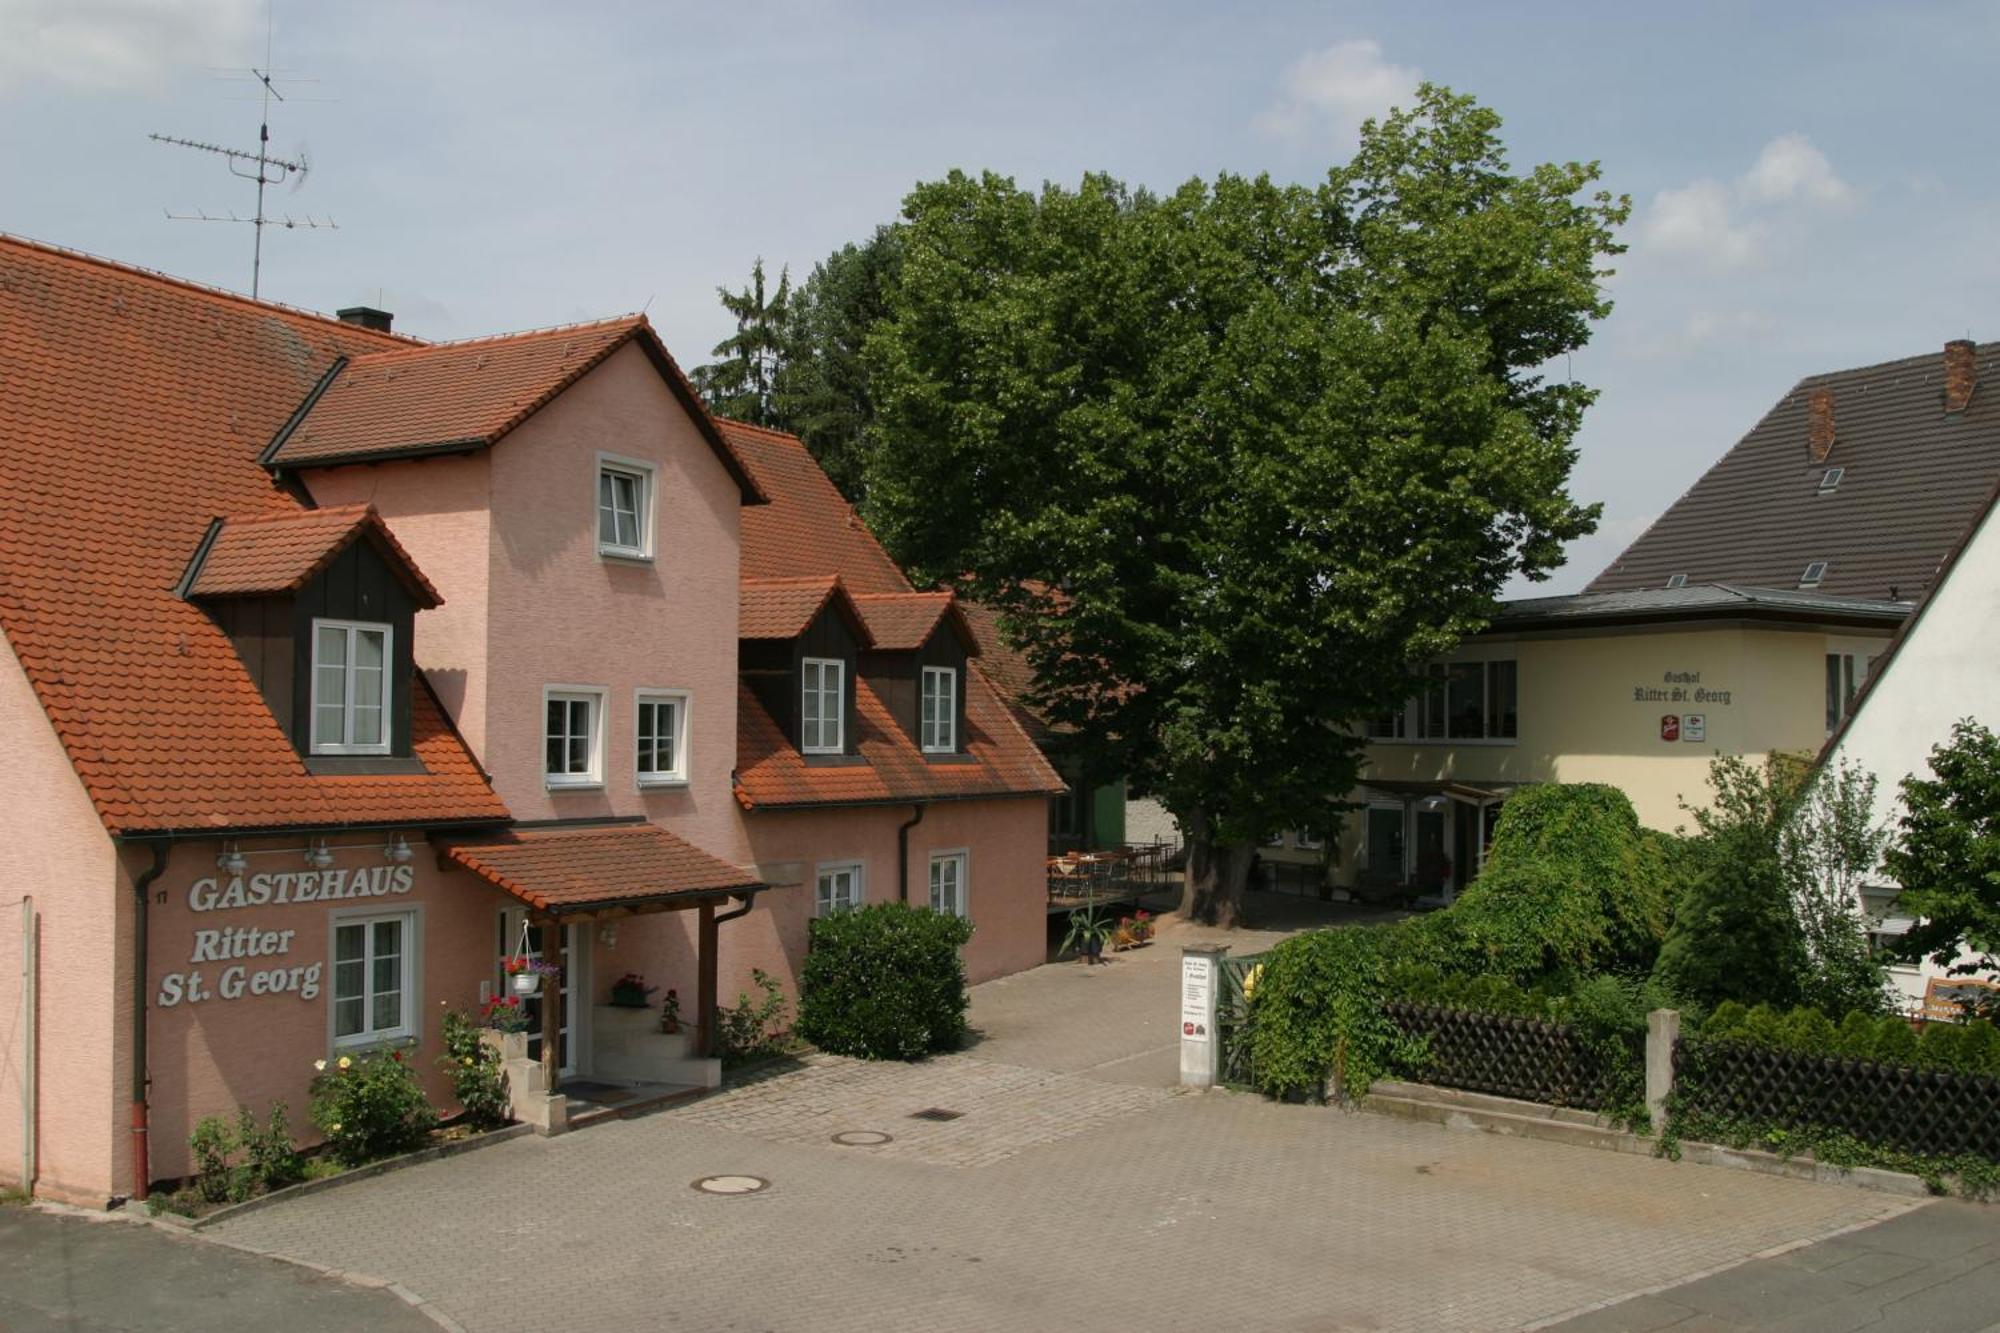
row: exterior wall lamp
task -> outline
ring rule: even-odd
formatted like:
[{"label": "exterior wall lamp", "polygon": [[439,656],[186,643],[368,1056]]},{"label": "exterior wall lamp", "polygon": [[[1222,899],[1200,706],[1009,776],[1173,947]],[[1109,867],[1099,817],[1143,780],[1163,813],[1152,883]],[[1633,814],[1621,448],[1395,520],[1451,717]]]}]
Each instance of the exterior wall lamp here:
[{"label": "exterior wall lamp", "polygon": [[414,852],[405,835],[398,832],[384,848],[384,858],[390,863],[399,865],[411,862],[414,857]]},{"label": "exterior wall lamp", "polygon": [[305,851],[305,862],[311,869],[322,870],[331,867],[335,859],[334,854],[324,838],[313,841]]},{"label": "exterior wall lamp", "polygon": [[230,876],[240,876],[247,870],[247,859],[234,840],[226,841],[222,851],[216,858],[217,868]]}]

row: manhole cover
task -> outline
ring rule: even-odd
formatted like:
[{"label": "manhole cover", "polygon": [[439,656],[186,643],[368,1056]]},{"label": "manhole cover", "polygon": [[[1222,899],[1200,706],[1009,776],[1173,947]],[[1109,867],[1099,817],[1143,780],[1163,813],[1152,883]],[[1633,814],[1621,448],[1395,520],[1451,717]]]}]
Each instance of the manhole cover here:
[{"label": "manhole cover", "polygon": [[833,1143],[845,1146],[877,1146],[893,1142],[892,1135],[878,1131],[842,1131],[831,1135]]},{"label": "manhole cover", "polygon": [[740,1195],[758,1192],[768,1187],[769,1181],[751,1175],[728,1174],[705,1177],[692,1182],[692,1187],[703,1192],[720,1195]]},{"label": "manhole cover", "polygon": [[948,1109],[933,1107],[913,1113],[910,1118],[921,1120],[937,1122],[951,1121],[962,1117],[965,1113]]}]

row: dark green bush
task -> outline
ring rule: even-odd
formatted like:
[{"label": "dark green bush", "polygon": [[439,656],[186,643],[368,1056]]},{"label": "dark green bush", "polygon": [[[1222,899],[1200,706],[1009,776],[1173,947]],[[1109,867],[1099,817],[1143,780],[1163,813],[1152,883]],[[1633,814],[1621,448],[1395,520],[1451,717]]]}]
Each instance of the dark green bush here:
[{"label": "dark green bush", "polygon": [[291,1140],[286,1103],[273,1102],[266,1126],[260,1127],[248,1108],[240,1105],[234,1131],[222,1117],[208,1116],[198,1121],[188,1141],[197,1171],[193,1192],[208,1204],[237,1203],[296,1183],[304,1177],[304,1162]]},{"label": "dark green bush", "polygon": [[800,1035],[825,1051],[871,1059],[913,1060],[960,1046],[966,1031],[967,985],[960,950],[972,935],[971,923],[959,917],[885,902],[814,920],[800,984]]},{"label": "dark green bush", "polygon": [[1872,1059],[1876,1043],[1877,1021],[1875,1017],[1861,1010],[1853,1010],[1846,1015],[1839,1027],[1836,1040],[1836,1050],[1843,1056],[1855,1059]]},{"label": "dark green bush", "polygon": [[1266,958],[1252,999],[1251,1064],[1259,1090],[1278,1097],[1321,1096],[1331,1088],[1357,1096],[1390,1068],[1401,1033],[1381,1009],[1392,967],[1406,977],[1423,964],[1398,963],[1392,951],[1400,929],[1394,925],[1312,931],[1283,940]]},{"label": "dark green bush", "polygon": [[[1728,1000],[1716,1006],[1700,1029],[1705,1035],[1721,1038],[1731,1037],[1740,1033],[1749,1011],[1740,1001]],[[1869,1035],[1872,1042],[1872,1027]]]},{"label": "dark green bush", "polygon": [[1803,1054],[1820,1055],[1836,1054],[1836,1030],[1831,1020],[1817,1009],[1798,1007],[1781,1024],[1780,1039],[1786,1048]]},{"label": "dark green bush", "polygon": [[746,992],[739,991],[736,1005],[718,1009],[718,1027],[721,1058],[726,1068],[781,1053],[787,1042],[785,1026],[789,1005],[779,982],[761,969],[752,968],[752,979],[760,994],[754,999]]},{"label": "dark green bush", "polygon": [[1908,1022],[1899,1017],[1891,1015],[1880,1018],[1876,1025],[1876,1038],[1871,1058],[1880,1063],[1891,1064],[1912,1064],[1916,1062],[1919,1041]]},{"label": "dark green bush", "polygon": [[1625,793],[1603,784],[1542,784],[1517,791],[1504,807],[1483,872],[1444,914],[1472,954],[1457,970],[1498,973],[1527,983],[1552,971],[1588,972],[1643,970],[1651,966],[1667,929],[1672,869],[1666,840],[1643,830]]},{"label": "dark green bush", "polygon": [[499,1050],[483,1040],[484,1027],[465,1013],[448,1009],[443,1018],[443,1052],[438,1064],[447,1071],[467,1124],[478,1131],[502,1127],[510,1120],[510,1101]]}]

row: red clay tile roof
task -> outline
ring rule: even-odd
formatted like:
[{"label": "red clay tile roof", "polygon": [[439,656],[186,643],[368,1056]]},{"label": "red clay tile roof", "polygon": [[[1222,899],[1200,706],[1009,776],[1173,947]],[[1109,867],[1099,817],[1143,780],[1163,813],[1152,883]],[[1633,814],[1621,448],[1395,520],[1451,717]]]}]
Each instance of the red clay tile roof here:
[{"label": "red clay tile roof", "polygon": [[723,464],[740,483],[747,503],[761,502],[762,495],[643,314],[593,323],[464,341],[370,352],[353,356],[328,379],[303,411],[275,434],[262,460],[278,470],[385,458],[464,452],[490,447],[623,346],[635,339],[642,345]]},{"label": "red clay tile roof", "polygon": [[809,577],[838,572],[851,595],[912,592],[911,584],[796,436],[718,417],[717,424],[771,503],[742,513],[741,575],[746,579]]},{"label": "red clay tile roof", "polygon": [[828,574],[815,577],[776,579],[743,579],[739,586],[739,640],[790,640],[803,633],[830,599],[834,600],[863,648],[874,646],[871,630],[837,575]]},{"label": "red clay tile roof", "polygon": [[994,686],[1002,695],[1018,723],[1037,745],[1049,745],[1059,734],[1030,703],[1034,674],[1024,654],[1014,648],[999,626],[997,613],[981,603],[961,598],[957,605],[982,646],[981,665]]},{"label": "red clay tile roof", "polygon": [[257,463],[257,455],[336,358],[407,345],[403,339],[0,235],[0,514],[0,624],[106,826],[115,833],[498,820],[508,814],[424,685],[413,688],[413,744],[427,774],[312,775],[270,712],[228,639],[204,611],[175,593],[213,516],[297,515],[304,511]]},{"label": "red clay tile roof", "polygon": [[[855,679],[857,749],[865,764],[808,764],[747,687],[740,689],[737,796],[746,808],[1053,794],[1064,785],[978,666],[967,664],[965,697],[968,762],[948,764],[928,762],[883,704],[864,674]],[[723,433],[743,458],[771,503],[742,513],[742,573],[747,608],[750,589],[779,580],[822,581],[835,574],[865,618],[878,648],[917,647],[946,612],[958,616],[948,592],[918,593],[796,437],[719,417]],[[961,619],[969,651],[977,652],[981,641]]]},{"label": "red clay tile roof", "polygon": [[1054,794],[1065,785],[1027,737],[976,666],[967,665],[965,763],[930,763],[896,722],[865,676],[855,679],[856,748],[864,764],[808,764],[747,686],[739,689],[737,796],[746,809]]},{"label": "red clay tile roof", "polygon": [[709,897],[732,891],[765,887],[754,875],[709,854],[650,822],[566,828],[516,829],[489,837],[443,842],[444,855],[538,910],[557,913],[610,906],[670,902],[676,898]]},{"label": "red clay tile roof", "polygon": [[356,503],[284,514],[265,514],[224,520],[201,560],[187,592],[193,597],[220,597],[295,592],[333,561],[352,541],[366,537],[379,545],[421,608],[441,606],[442,597],[417,567],[370,504]]},{"label": "red clay tile roof", "polygon": [[981,652],[981,642],[963,616],[952,593],[939,591],[858,595],[853,599],[869,627],[876,648],[891,651],[916,651],[929,640],[941,619],[949,618],[968,654],[977,655]]}]

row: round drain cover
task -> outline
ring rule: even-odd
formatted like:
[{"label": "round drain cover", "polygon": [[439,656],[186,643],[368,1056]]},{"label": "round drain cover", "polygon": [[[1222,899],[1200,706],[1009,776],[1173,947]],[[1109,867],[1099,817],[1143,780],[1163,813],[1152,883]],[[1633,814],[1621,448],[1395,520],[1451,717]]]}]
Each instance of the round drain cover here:
[{"label": "round drain cover", "polygon": [[720,1195],[742,1195],[758,1192],[768,1187],[769,1181],[754,1176],[737,1174],[727,1174],[701,1178],[694,1182],[692,1187],[703,1192]]},{"label": "round drain cover", "polygon": [[861,1130],[838,1132],[831,1136],[833,1143],[845,1146],[877,1146],[893,1142],[892,1136],[884,1132]]}]

